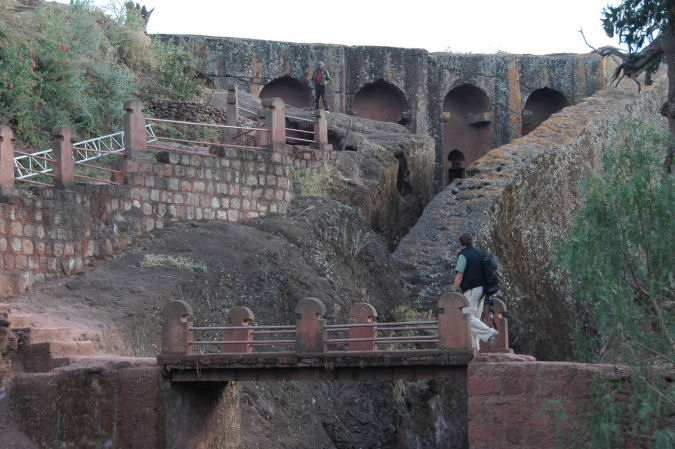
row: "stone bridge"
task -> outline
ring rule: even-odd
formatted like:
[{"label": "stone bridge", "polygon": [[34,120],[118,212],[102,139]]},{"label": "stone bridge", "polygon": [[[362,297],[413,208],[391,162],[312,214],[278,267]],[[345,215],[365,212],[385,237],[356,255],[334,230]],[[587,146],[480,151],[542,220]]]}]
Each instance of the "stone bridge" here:
[{"label": "stone bridge", "polygon": [[[197,327],[189,320],[192,313],[190,305],[183,301],[171,301],[164,309],[162,328],[162,350],[157,360],[165,375],[174,382],[212,382],[254,380],[384,380],[389,379],[422,380],[438,378],[462,379],[462,388],[465,388],[467,366],[474,356],[471,344],[468,315],[462,312],[469,302],[460,293],[449,293],[439,299],[438,307],[441,311],[436,320],[384,323],[375,321],[378,313],[372,305],[365,303],[354,304],[349,313],[354,322],[346,324],[327,324],[323,316],[326,311],[324,304],[316,298],[305,298],[297,304],[295,311],[300,317],[295,326],[251,326],[254,316],[251,310],[242,306],[231,307],[228,314],[229,326],[219,327]],[[496,326],[503,331],[503,335],[492,352],[509,352],[505,319],[498,313]]]},{"label": "stone bridge", "polygon": [[181,46],[194,56],[194,68],[217,88],[223,89],[235,81],[241,89],[261,98],[280,97],[289,105],[300,108],[312,108],[312,90],[308,79],[317,60],[324,60],[333,81],[327,85],[326,94],[331,111],[346,113],[369,119],[400,123],[413,132],[431,134],[436,142],[436,166],[435,181],[438,188],[463,175],[467,166],[487,152],[531,131],[552,114],[589,96],[606,85],[609,61],[592,54],[581,55],[561,54],[541,56],[529,55],[493,55],[432,53],[419,49],[293,43],[216,37],[159,35],[160,39]]}]

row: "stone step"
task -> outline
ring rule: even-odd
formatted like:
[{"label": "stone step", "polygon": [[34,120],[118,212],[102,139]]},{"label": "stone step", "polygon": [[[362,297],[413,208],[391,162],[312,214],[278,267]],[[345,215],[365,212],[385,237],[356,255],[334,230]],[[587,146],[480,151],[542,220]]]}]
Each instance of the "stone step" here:
[{"label": "stone step", "polygon": [[10,329],[23,329],[32,327],[33,323],[34,323],[35,319],[34,315],[30,314],[25,314],[11,313],[9,316],[10,325]]},{"label": "stone step", "polygon": [[23,333],[25,337],[24,344],[32,344],[48,342],[72,342],[73,338],[69,338],[69,328],[22,328],[12,330]]},{"label": "stone step", "polygon": [[8,313],[9,315],[10,309],[10,304],[8,303],[0,303],[0,313]]},{"label": "stone step", "polygon": [[92,341],[65,342],[56,342],[50,341],[26,345],[22,352],[22,358],[24,370],[28,372],[45,372],[57,367],[69,364],[71,360],[76,357],[94,354]]}]

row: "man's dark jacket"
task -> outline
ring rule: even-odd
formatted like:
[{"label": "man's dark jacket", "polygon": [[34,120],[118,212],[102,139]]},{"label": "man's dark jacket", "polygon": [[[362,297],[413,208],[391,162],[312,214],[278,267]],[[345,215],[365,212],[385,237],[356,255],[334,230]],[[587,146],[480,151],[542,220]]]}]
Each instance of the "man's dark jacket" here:
[{"label": "man's dark jacket", "polygon": [[480,286],[484,286],[484,277],[481,265],[482,252],[471,246],[469,246],[458,253],[466,258],[466,265],[460,286],[461,290],[464,291]]}]

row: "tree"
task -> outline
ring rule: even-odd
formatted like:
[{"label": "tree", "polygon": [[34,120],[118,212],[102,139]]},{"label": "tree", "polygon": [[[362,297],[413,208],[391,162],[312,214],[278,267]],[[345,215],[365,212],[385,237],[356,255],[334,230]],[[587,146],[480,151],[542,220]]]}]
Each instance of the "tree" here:
[{"label": "tree", "polygon": [[619,42],[628,45],[628,54],[613,47],[602,47],[596,51],[603,56],[615,55],[623,59],[613,76],[616,81],[624,75],[634,79],[644,71],[648,79],[656,70],[660,62],[665,61],[667,65],[669,84],[668,98],[661,111],[668,119],[670,132],[670,141],[664,164],[665,170],[672,173],[672,162],[675,146],[675,0],[624,0],[617,7],[607,6],[603,11],[602,23],[605,31],[609,37],[619,36]]},{"label": "tree", "polygon": [[[675,432],[672,427],[675,393],[670,377],[675,369],[675,276],[673,269],[675,254],[674,227],[675,203],[672,174],[662,170],[662,161],[667,151],[669,136],[651,125],[636,123],[621,123],[612,131],[615,138],[603,152],[601,171],[584,182],[583,194],[586,201],[570,230],[568,240],[556,250],[558,263],[567,269],[576,300],[586,315],[576,329],[577,345],[588,361],[611,360],[630,366],[632,373],[630,385],[614,385],[606,381],[601,387],[612,394],[603,395],[595,407],[603,412],[589,421],[589,435],[594,438],[609,429],[613,429],[612,435],[596,447],[617,447],[626,431],[638,447],[672,448],[675,443]],[[623,396],[628,388],[630,400],[618,405],[613,416],[608,416],[607,397]]]}]

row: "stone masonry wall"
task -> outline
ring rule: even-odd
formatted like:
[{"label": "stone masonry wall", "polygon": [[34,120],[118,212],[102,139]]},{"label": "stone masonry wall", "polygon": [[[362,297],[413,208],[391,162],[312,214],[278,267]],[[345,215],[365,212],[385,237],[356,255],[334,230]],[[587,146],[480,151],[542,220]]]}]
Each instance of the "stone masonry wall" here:
[{"label": "stone masonry wall", "polygon": [[[468,428],[470,449],[504,449],[508,448],[529,449],[548,449],[568,447],[585,447],[580,430],[585,430],[585,417],[580,415],[580,410],[592,404],[591,386],[594,378],[599,375],[606,379],[630,379],[629,375],[610,365],[595,365],[559,362],[534,362],[502,361],[498,360],[475,361],[468,366],[469,418]],[[554,410],[562,417],[558,422],[548,410]]]},{"label": "stone masonry wall", "polygon": [[220,220],[234,222],[277,213],[285,214],[292,198],[291,173],[291,158],[286,154],[228,148],[223,157],[166,153],[160,153],[159,158],[168,163],[155,162],[150,155],[135,154],[142,157],[125,160],[127,184],[115,186],[101,185],[72,185],[64,189],[50,188],[6,189],[0,192],[0,297],[12,296],[28,289],[33,283],[82,271],[84,267],[99,258],[113,255],[130,244],[133,238],[163,226],[174,220]]},{"label": "stone masonry wall", "polygon": [[[67,368],[46,373],[16,373],[0,399],[0,408],[8,414],[3,424],[10,425],[38,447],[104,447],[153,448],[240,448],[242,420],[248,417],[241,414],[239,387],[234,383],[173,383],[163,380],[154,359],[130,358],[84,360]],[[596,374],[611,379],[628,379],[627,373],[607,365],[592,365],[573,363],[524,361],[515,356],[483,356],[469,364],[467,388],[462,394],[468,394],[468,444],[473,449],[550,449],[583,445],[579,431],[585,424],[578,410],[591,398],[590,386]],[[448,411],[436,402],[429,400],[439,417],[435,436],[455,445],[436,444],[440,447],[459,447],[463,444],[448,435],[452,430],[442,418]],[[565,411],[565,419],[557,422],[547,411],[547,407]],[[443,388],[445,396],[455,394],[456,390]],[[404,439],[407,429],[398,429]],[[467,432],[466,423],[458,431]]]},{"label": "stone masonry wall", "polygon": [[[17,447],[51,448],[59,447],[66,448],[103,447],[149,449],[234,449],[240,447],[239,387],[233,383],[194,383],[190,384],[172,383],[164,379],[153,358],[100,358],[94,361],[84,360],[66,369],[54,370],[47,373],[16,373],[6,389],[7,394],[0,398],[0,407],[9,419],[14,428],[35,445]],[[13,439],[8,436],[11,448]],[[0,424],[0,434],[5,429]]]},{"label": "stone masonry wall", "polygon": [[307,147],[293,146],[293,166],[294,170],[310,169],[314,169],[318,168],[328,161],[334,164],[338,157],[338,153],[333,151],[324,151],[312,149]]}]

